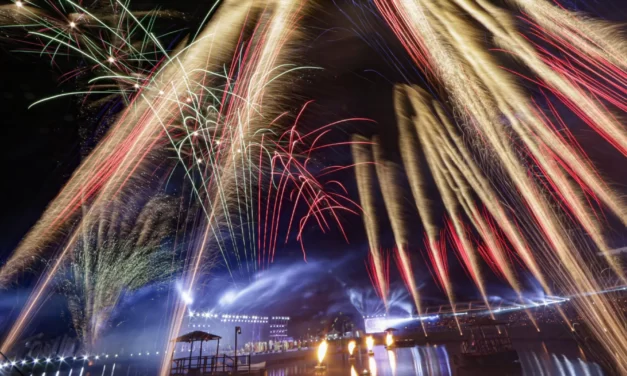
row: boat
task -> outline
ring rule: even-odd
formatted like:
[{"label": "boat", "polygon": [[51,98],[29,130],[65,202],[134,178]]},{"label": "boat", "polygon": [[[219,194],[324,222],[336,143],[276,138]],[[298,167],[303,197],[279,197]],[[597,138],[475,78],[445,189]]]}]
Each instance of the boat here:
[{"label": "boat", "polygon": [[[494,368],[514,370],[520,370],[521,366],[517,351],[513,348],[511,340],[505,328],[505,323],[490,319],[485,319],[476,323],[470,327],[470,338],[462,343],[462,350],[461,354],[455,356],[454,360],[456,365],[462,368],[479,369],[487,369]],[[491,326],[496,330],[488,330]]]}]

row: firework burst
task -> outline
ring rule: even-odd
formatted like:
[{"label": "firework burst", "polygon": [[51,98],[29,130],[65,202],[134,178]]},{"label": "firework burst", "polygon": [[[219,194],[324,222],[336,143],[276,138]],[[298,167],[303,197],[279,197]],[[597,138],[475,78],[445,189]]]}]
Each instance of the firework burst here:
[{"label": "firework burst", "polygon": [[[426,233],[426,243],[435,278],[442,286],[454,307],[444,251],[437,251],[447,243],[432,228],[444,227],[450,234],[450,240],[460,254],[462,262],[484,296],[485,292],[477,260],[479,254],[521,294],[511,255],[519,259],[549,293],[548,279],[557,284],[559,289],[575,295],[600,289],[595,277],[601,264],[588,244],[565,229],[573,226],[588,234],[595,248],[605,255],[605,262],[625,281],[623,270],[607,252],[608,246],[594,205],[600,205],[625,223],[624,204],[619,195],[608,187],[568,129],[555,104],[560,103],[624,155],[627,134],[614,113],[626,111],[623,102],[626,57],[623,42],[608,24],[588,20],[544,0],[513,2],[523,10],[519,18],[526,27],[516,20],[517,10],[485,1],[452,0],[436,4],[428,1],[377,0],[373,3],[428,82],[429,94],[421,90],[401,90],[401,100],[409,102],[409,111],[398,105],[401,152]],[[595,296],[577,301],[579,313],[588,319],[594,332],[619,364],[625,364],[627,349],[621,315],[606,297]],[[422,199],[421,180],[432,175],[444,204],[449,219],[433,218]],[[543,97],[548,107],[543,108],[519,87],[519,80],[535,86],[533,93]],[[462,221],[470,221],[484,243],[475,248]],[[508,67],[502,61],[509,55],[526,68],[521,72]],[[415,145],[426,155],[424,169],[416,164]],[[486,214],[477,208],[477,200],[488,210]],[[403,218],[390,218],[393,224]],[[407,124],[416,124],[413,132]]]},{"label": "firework burst", "polygon": [[[88,156],[0,272],[0,279],[6,284],[37,255],[41,255],[60,242],[62,232],[69,236],[45,273],[3,345],[4,349],[10,348],[41,301],[44,291],[76,248],[95,250],[81,241],[81,231],[100,216],[96,209],[112,202],[123,202],[149,186],[180,185],[196,211],[189,230],[192,241],[187,243],[182,272],[181,290],[190,295],[201,275],[207,257],[218,251],[228,272],[250,273],[258,265],[272,261],[280,233],[279,228],[283,201],[289,202],[290,219],[286,226],[286,240],[292,230],[302,245],[303,231],[308,222],[315,221],[323,231],[340,222],[339,211],[355,212],[341,184],[331,178],[333,173],[342,170],[344,166],[330,166],[317,175],[308,171],[316,162],[316,152],[335,146],[324,141],[325,135],[335,126],[348,120],[325,125],[312,132],[300,133],[296,128],[300,116],[283,111],[282,94],[292,72],[302,69],[316,69],[291,63],[291,49],[299,37],[296,27],[305,8],[301,1],[225,2],[212,15],[206,27],[187,43],[169,53],[148,27],[150,21],[139,17],[129,10],[127,4],[117,1],[115,6],[122,10],[132,29],[144,34],[161,53],[161,59],[143,63],[153,67],[147,70],[123,62],[129,55],[104,56],[100,50],[83,49],[77,44],[71,49],[103,69],[91,83],[130,77],[144,77],[128,100],[128,105],[93,152]],[[174,310],[170,332],[173,337],[178,334],[186,303],[181,299]],[[51,43],[64,48],[78,39],[51,38]],[[104,241],[102,247],[119,250],[128,245]],[[91,14],[90,22],[104,27],[108,23]],[[306,208],[302,219],[297,212],[299,205]],[[108,36],[122,33],[114,27]],[[124,43],[132,51],[128,35]],[[292,127],[285,124],[290,118],[294,120]],[[120,94],[115,87],[109,94]],[[91,208],[81,214],[81,207]],[[189,213],[189,206],[181,211]]]},{"label": "firework burst", "polygon": [[75,330],[87,350],[93,350],[102,332],[106,330],[120,298],[125,294],[151,283],[161,282],[178,271],[180,267],[177,255],[173,251],[171,238],[175,234],[176,220],[171,214],[178,205],[177,200],[166,197],[155,197],[139,209],[127,204],[123,208],[116,202],[92,211],[92,218],[99,218],[90,224],[84,223],[79,230],[81,234],[70,253],[66,272],[61,272],[68,277],[60,286],[67,298]]}]

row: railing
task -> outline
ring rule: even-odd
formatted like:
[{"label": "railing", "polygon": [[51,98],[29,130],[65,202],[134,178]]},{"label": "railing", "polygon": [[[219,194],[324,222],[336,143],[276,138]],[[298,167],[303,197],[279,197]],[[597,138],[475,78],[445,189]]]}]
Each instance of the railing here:
[{"label": "railing", "polygon": [[240,355],[233,357],[227,355],[213,356],[196,356],[173,359],[171,369],[170,375],[186,375],[192,373],[196,375],[210,375],[219,373],[236,372],[242,371],[250,373],[251,369],[251,356],[250,355]]}]

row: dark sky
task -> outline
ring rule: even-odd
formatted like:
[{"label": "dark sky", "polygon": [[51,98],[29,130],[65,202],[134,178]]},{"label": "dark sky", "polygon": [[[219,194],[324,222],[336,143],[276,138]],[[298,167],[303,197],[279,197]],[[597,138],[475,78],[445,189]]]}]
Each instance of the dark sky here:
[{"label": "dark sky", "polygon": [[[15,43],[3,39],[0,43],[0,71],[2,75],[2,86],[0,90],[0,116],[3,125],[2,166],[0,196],[0,259],[7,257],[42,213],[48,203],[58,192],[80,161],[82,145],[78,129],[89,125],[89,119],[81,113],[77,101],[72,98],[59,99],[27,110],[28,105],[38,99],[72,89],[72,83],[58,84],[60,70],[51,66],[47,58],[14,53]],[[320,6],[306,20],[307,43],[302,46],[301,62],[326,68],[312,76],[310,85],[293,88],[295,98],[316,99],[311,111],[303,119],[304,123],[313,125],[354,116],[370,118],[377,121],[378,125],[352,124],[335,137],[341,141],[350,131],[368,135],[379,133],[384,140],[395,137],[392,98],[393,83],[400,82],[420,83],[420,76],[411,66],[402,49],[376,19],[367,18],[370,22],[356,33],[350,19],[359,19],[368,13],[362,8],[351,6],[351,1],[325,1],[326,6]],[[316,256],[327,258],[339,254],[357,252],[365,255],[366,243],[361,221],[359,217],[346,217],[346,226],[351,244],[345,244],[337,230],[323,236],[313,229],[306,234],[307,248]],[[608,149],[592,131],[582,130],[579,134],[584,145],[606,174],[620,184],[625,182],[627,167],[613,163],[620,157]],[[609,1],[562,1],[571,6],[587,10],[594,9],[596,14],[617,21],[625,19],[625,5],[619,0]],[[188,13],[187,22],[192,25],[203,16],[211,4],[188,1],[154,1],[149,4],[158,4]],[[291,260],[301,258],[301,252],[296,243],[291,243],[284,249],[277,250],[280,257]],[[350,163],[350,150],[339,148],[331,157],[336,161]],[[386,53],[396,55],[403,65],[400,71],[390,66]],[[356,199],[356,191],[352,174],[345,174],[342,178]],[[392,246],[392,234],[384,230],[383,239],[386,246]],[[376,41],[387,40],[386,50],[376,47]],[[137,6],[141,6],[141,1],[132,1]],[[382,218],[384,229],[386,219]]]}]

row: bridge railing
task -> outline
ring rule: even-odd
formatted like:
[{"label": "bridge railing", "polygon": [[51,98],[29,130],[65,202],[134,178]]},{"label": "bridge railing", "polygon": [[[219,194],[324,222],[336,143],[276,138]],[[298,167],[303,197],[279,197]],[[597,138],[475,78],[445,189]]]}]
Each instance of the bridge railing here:
[{"label": "bridge railing", "polygon": [[186,375],[192,373],[198,375],[209,375],[219,373],[224,373],[238,371],[246,371],[250,372],[251,368],[251,354],[246,355],[230,356],[225,354],[217,356],[213,355],[203,356],[195,356],[172,359],[172,362],[170,375]]}]

